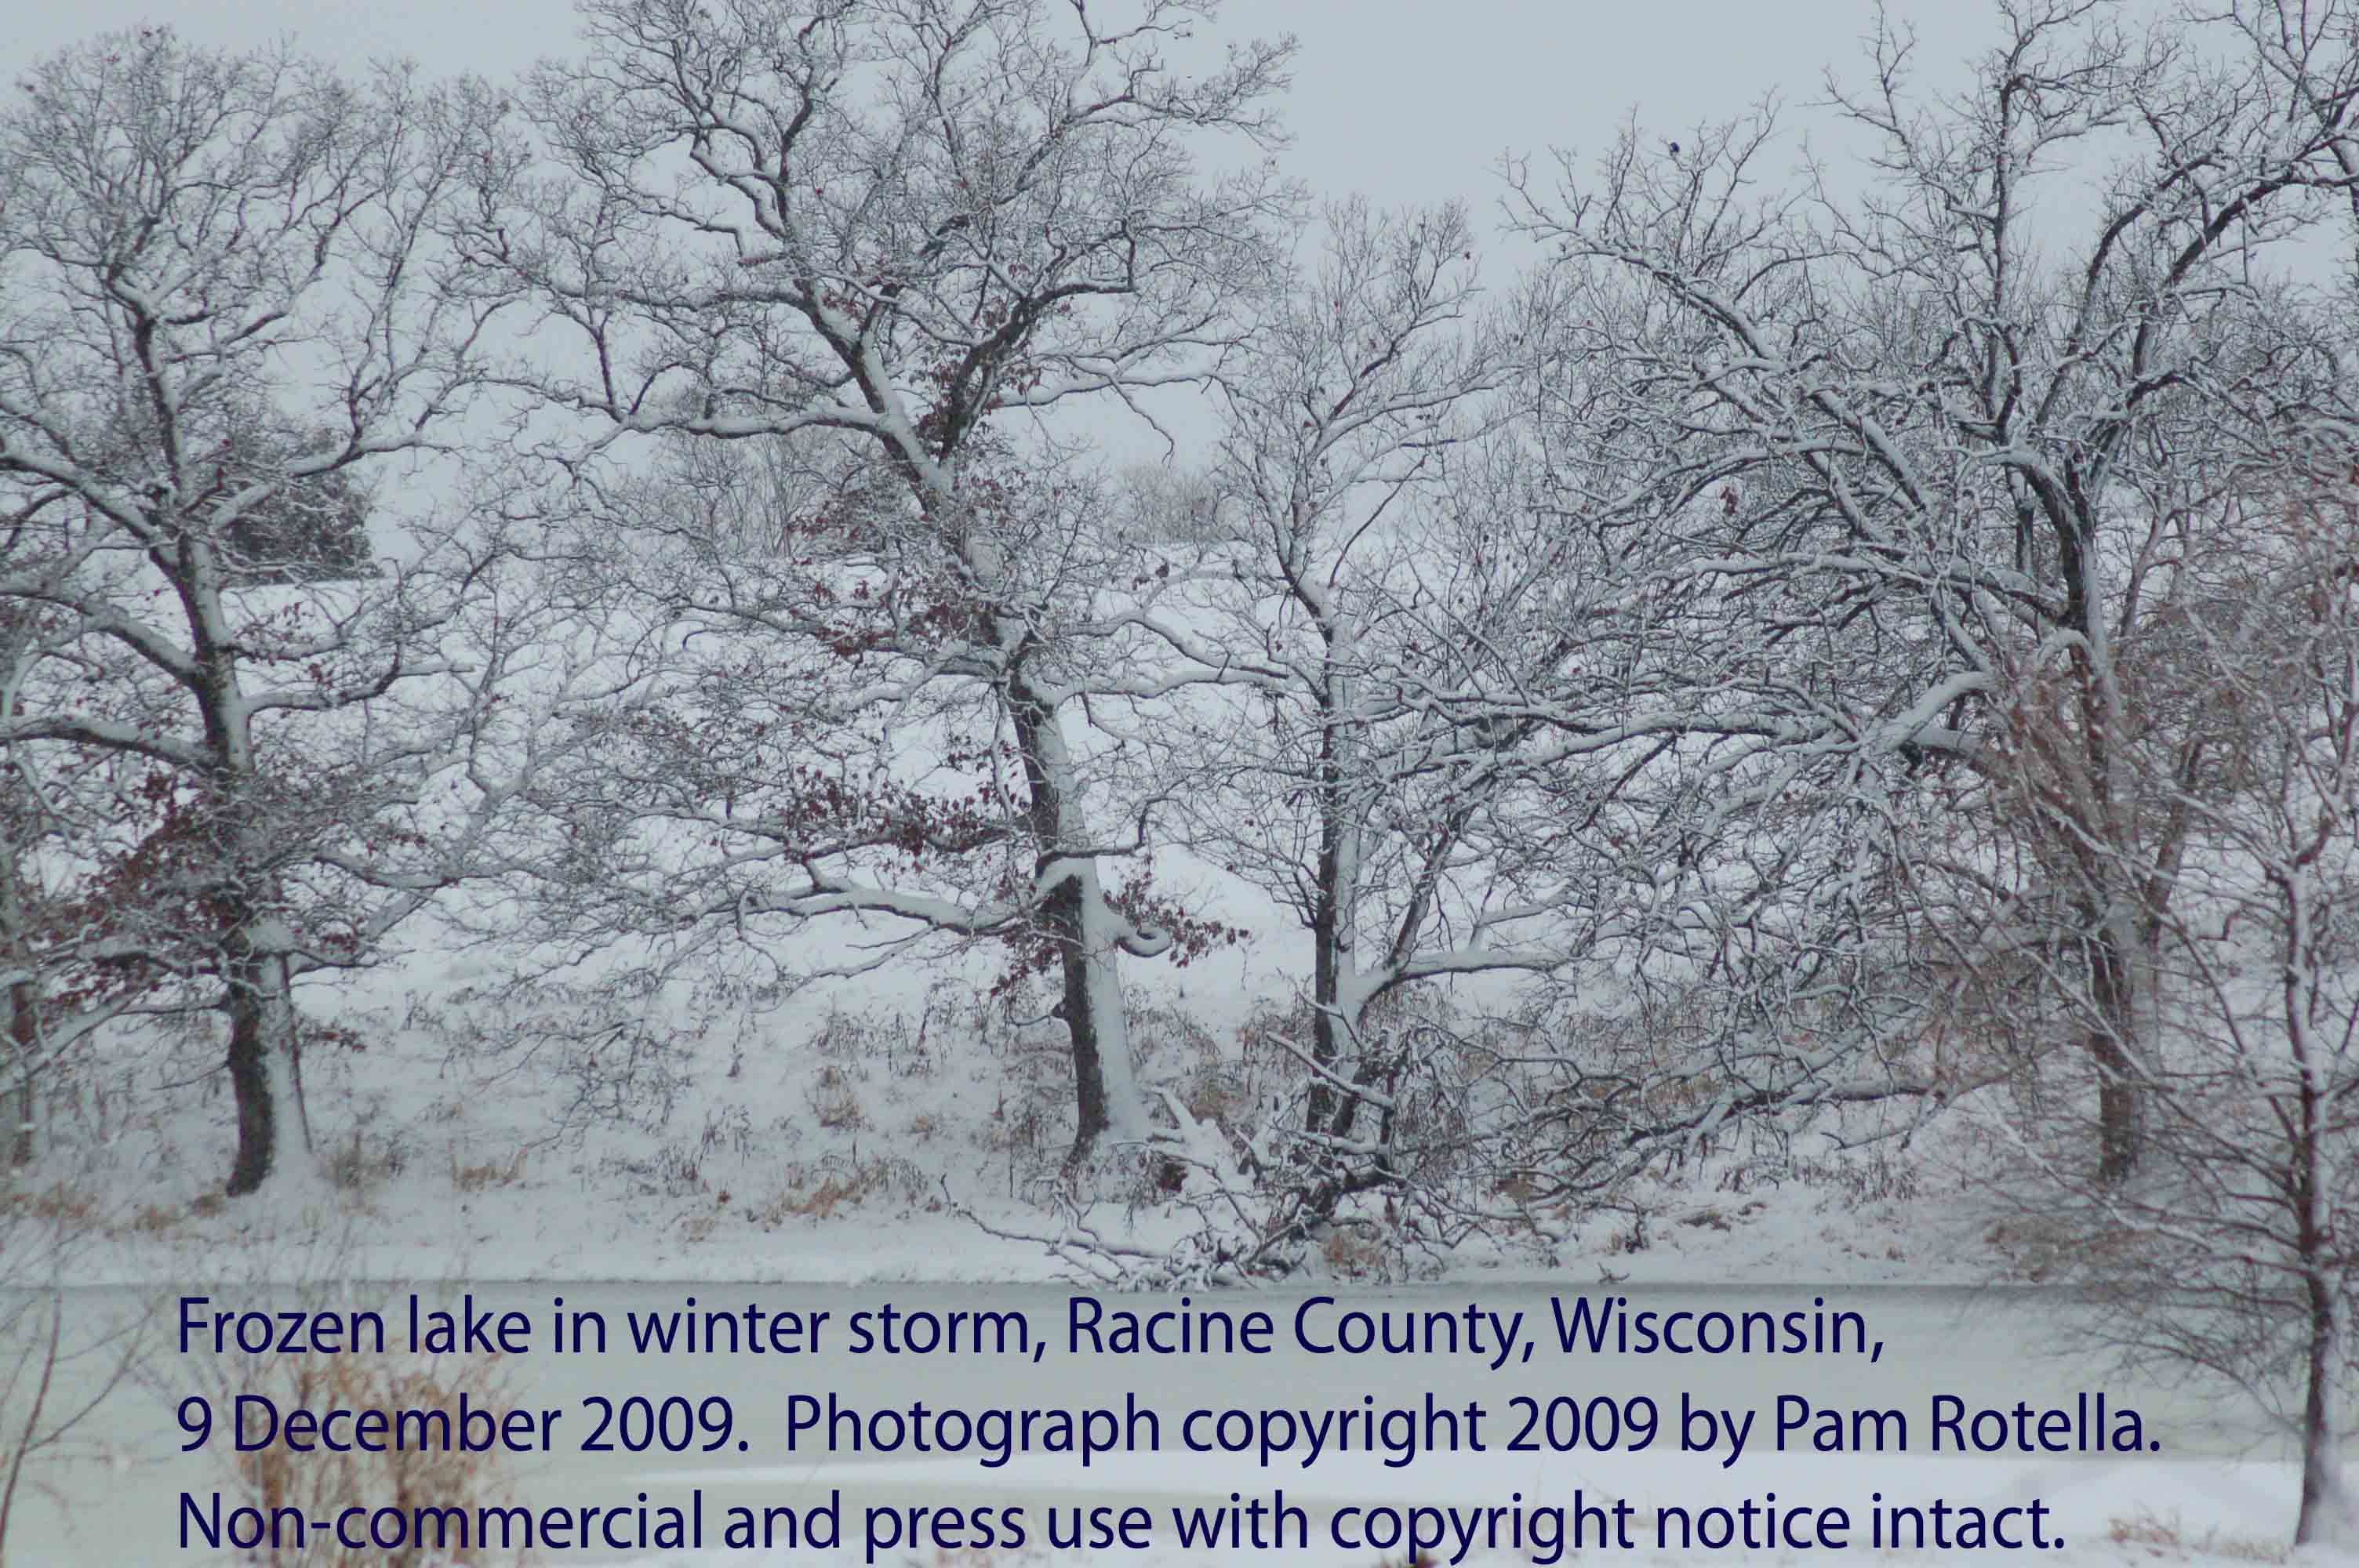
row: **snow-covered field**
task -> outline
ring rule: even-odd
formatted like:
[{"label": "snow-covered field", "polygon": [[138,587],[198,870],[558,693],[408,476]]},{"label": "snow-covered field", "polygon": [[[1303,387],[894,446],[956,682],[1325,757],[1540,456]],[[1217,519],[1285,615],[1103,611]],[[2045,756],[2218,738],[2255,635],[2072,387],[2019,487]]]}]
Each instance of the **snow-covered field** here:
[{"label": "snow-covered field", "polygon": [[[727,1390],[740,1411],[745,1454],[627,1461],[565,1453],[520,1465],[514,1495],[537,1506],[659,1505],[701,1492],[713,1521],[729,1505],[807,1507],[837,1492],[844,1509],[1025,1505],[1036,1524],[1026,1547],[886,1549],[877,1563],[1000,1564],[1075,1560],[1043,1549],[1036,1523],[1048,1507],[1144,1506],[1157,1523],[1150,1546],[1097,1556],[1155,1565],[1209,1554],[1172,1542],[1169,1513],[1283,1489],[1308,1515],[1311,1546],[1288,1561],[1399,1564],[1400,1541],[1332,1532],[1336,1509],[1378,1504],[1464,1509],[1625,1501],[1646,1520],[1658,1505],[1842,1505],[1864,1520],[1875,1496],[1992,1509],[2047,1501],[2071,1563],[2278,1561],[2297,1501],[2291,1450],[2235,1390],[2130,1380],[2064,1335],[2075,1310],[2008,1242],[2009,1226],[1964,1179],[1971,1107],[1920,1138],[1841,1151],[1835,1120],[1777,1151],[1731,1143],[1640,1185],[1555,1243],[1506,1237],[1437,1260],[1314,1250],[1304,1279],[1223,1300],[1271,1304],[1322,1289],[1353,1304],[1475,1301],[1535,1308],[1551,1293],[1625,1292],[1657,1305],[1774,1305],[1820,1293],[1867,1312],[1892,1346],[1874,1371],[1825,1360],[1745,1364],[1589,1359],[1560,1379],[1325,1357],[1170,1368],[862,1364],[527,1357],[513,1367],[519,1405]],[[598,1304],[766,1303],[1019,1305],[1052,1316],[1069,1281],[1048,1249],[1010,1236],[1058,1227],[1045,1196],[1071,1122],[1059,1030],[1015,1025],[977,1000],[983,977],[973,962],[820,986],[755,1009],[675,999],[642,1035],[584,1041],[549,1031],[549,998],[504,989],[496,960],[421,939],[419,952],[316,1011],[343,1032],[305,1055],[311,1158],[247,1202],[212,1200],[234,1134],[226,1096],[163,1092],[219,1059],[210,1038],[143,1053],[95,1087],[22,1191],[49,1190],[83,1232],[71,1274],[93,1319],[195,1289],[285,1292],[326,1281],[358,1298],[414,1289],[536,1311],[556,1295]],[[991,1471],[960,1460],[788,1453],[782,1411],[788,1392],[833,1390],[875,1406],[915,1399],[1053,1406],[1109,1398],[1130,1378],[1167,1406],[1326,1405],[1473,1390],[1702,1399],[1767,1421],[1780,1393],[1828,1406],[1921,1409],[1940,1391],[1990,1404],[2071,1404],[2075,1391],[2102,1390],[2143,1410],[2160,1452],[2122,1455],[1889,1454],[1428,1454],[1404,1472],[1351,1454],[1302,1473],[1188,1452],[1075,1465],[1038,1454]],[[12,1527],[13,1560],[49,1565],[236,1561],[179,1546],[178,1496],[222,1485],[219,1471],[179,1454],[173,1411],[190,1374],[169,1357],[140,1389],[108,1404],[81,1461],[55,1470]],[[1187,970],[1147,971],[1134,1002],[1145,1078],[1184,1093],[1250,1082],[1295,953],[1275,914],[1231,897],[1221,914],[1268,935]],[[825,1552],[549,1552],[543,1560],[629,1562],[642,1568],[829,1559]],[[1838,1554],[1788,1545],[1663,1552],[1642,1532],[1625,1560],[1812,1562]],[[1442,1562],[1550,1561],[1529,1537],[1521,1548],[1444,1547]],[[1142,1236],[1180,1221],[1149,1200],[1119,1215]]]},{"label": "snow-covered field", "polygon": [[[207,1281],[259,1291],[332,1279],[350,1293],[464,1291],[530,1312],[556,1294],[599,1303],[774,1303],[1016,1304],[1052,1314],[1066,1281],[1044,1248],[985,1232],[1054,1228],[1039,1191],[1062,1149],[1059,1041],[992,1024],[954,966],[913,997],[906,980],[812,991],[711,1029],[683,1006],[659,1067],[668,1110],[558,1137],[574,1076],[535,1050],[530,1017],[456,964],[416,963],[380,974],[335,1017],[362,1048],[315,1049],[304,1065],[316,1162],[245,1204],[209,1202],[232,1135],[225,1098],[160,1113],[138,1079],[123,1080],[113,1134],[61,1148],[41,1172],[91,1209],[74,1274],[94,1310],[124,1310]],[[1673,1173],[1555,1244],[1477,1246],[1404,1285],[1352,1253],[1314,1253],[1307,1281],[1223,1300],[1282,1303],[1323,1289],[1353,1304],[1472,1300],[1533,1306],[1552,1292],[1634,1291],[1654,1304],[1769,1305],[1818,1292],[1866,1311],[1893,1345],[1872,1375],[1826,1360],[1736,1368],[1593,1359],[1549,1393],[1681,1395],[1768,1411],[1782,1392],[1832,1404],[1921,1407],[1931,1393],[2068,1403],[2074,1389],[2132,1390],[2164,1450],[2146,1456],[1749,1454],[1736,1465],[1659,1452],[1581,1459],[1430,1454],[1405,1473],[1350,1455],[1294,1475],[1185,1452],[1078,1467],[1046,1454],[986,1472],[965,1461],[782,1454],[785,1393],[830,1388],[876,1405],[919,1397],[1047,1405],[1105,1398],[1136,1369],[1049,1366],[1047,1375],[894,1361],[793,1368],[737,1359],[719,1377],[656,1358],[524,1358],[522,1404],[729,1389],[750,1444],[724,1467],[694,1453],[643,1467],[565,1454],[517,1471],[518,1498],[565,1506],[703,1495],[712,1516],[732,1503],[808,1506],[841,1487],[847,1519],[875,1506],[1144,1506],[1158,1522],[1152,1546],[1104,1558],[1154,1564],[1207,1554],[1169,1541],[1168,1512],[1281,1487],[1310,1518],[1312,1562],[1399,1563],[1397,1542],[1348,1551],[1324,1534],[1336,1509],[1379,1501],[1445,1508],[1625,1499],[1639,1510],[1766,1498],[1866,1510],[1872,1493],[1993,1507],[2050,1500],[2070,1562],[2271,1561],[2288,1534],[2297,1477],[2283,1445],[2231,1391],[2124,1383],[2085,1348],[2055,1342],[2070,1303],[2022,1280],[1998,1222],[1959,1187],[1943,1138],[1846,1155],[1805,1139],[1775,1161],[1734,1147]],[[170,1358],[146,1389],[108,1407],[90,1460],[61,1471],[13,1529],[33,1563],[206,1563],[177,1545],[177,1496],[220,1477],[177,1453]],[[1173,1084],[1247,1061],[1282,942],[1191,969],[1139,1000],[1147,1076]],[[1295,1357],[1290,1362],[1147,1368],[1140,1386],[1171,1406],[1325,1402],[1529,1382],[1517,1375]],[[632,1561],[646,1568],[826,1558],[825,1552],[550,1553],[560,1561]],[[885,1552],[879,1563],[1049,1562],[1037,1538],[1022,1550]],[[1466,1563],[1534,1562],[1531,1541],[1519,1552],[1469,1546]],[[1745,1559],[1802,1563],[1835,1554],[1781,1547]],[[1644,1538],[1628,1561],[1684,1561]],[[1148,1235],[1159,1221],[1151,1205],[1124,1217]]]},{"label": "snow-covered field", "polygon": [[[403,959],[306,998],[310,1016],[335,1029],[306,1048],[300,1069],[311,1159],[292,1161],[262,1195],[229,1205],[216,1196],[235,1128],[210,1020],[159,1048],[153,1037],[90,1069],[20,1191],[49,1192],[89,1223],[73,1277],[95,1284],[188,1277],[234,1255],[258,1272],[306,1273],[281,1255],[334,1248],[340,1270],[365,1278],[1046,1281],[1066,1276],[1044,1248],[985,1233],[1055,1228],[1045,1203],[1071,1137],[1071,1091],[1064,1029],[1057,1020],[1016,1021],[984,997],[998,957],[987,951],[814,986],[756,1005],[681,992],[633,1015],[628,1005],[588,1029],[547,995],[518,990],[504,955],[470,949],[422,923]],[[1833,1134],[1861,1129],[1856,1118],[1774,1148],[1731,1141],[1573,1227],[1569,1240],[1476,1242],[1447,1259],[1314,1258],[1322,1274],[1672,1282],[1763,1280],[1972,1284],[2005,1275],[2010,1264],[1987,1244],[1996,1220],[1962,1195],[1958,1156],[1942,1139],[1844,1152]],[[1212,914],[1255,935],[1183,968],[1148,962],[1131,969],[1133,1033],[1145,1081],[1192,1102],[1225,1095],[1231,1119],[1250,1119],[1254,1091],[1299,1077],[1268,1037],[1290,1022],[1283,1004],[1308,946],[1281,912],[1230,882],[1205,888]],[[851,924],[806,935],[796,957],[815,968],[856,951],[864,932]],[[1121,1224],[1152,1236],[1165,1216],[1152,1203],[1122,1210]]]}]

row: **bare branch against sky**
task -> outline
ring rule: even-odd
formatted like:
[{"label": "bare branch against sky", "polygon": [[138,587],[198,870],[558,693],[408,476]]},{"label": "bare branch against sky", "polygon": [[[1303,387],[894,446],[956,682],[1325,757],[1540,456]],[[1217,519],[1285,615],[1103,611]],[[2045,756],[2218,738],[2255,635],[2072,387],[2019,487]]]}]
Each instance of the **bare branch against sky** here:
[{"label": "bare branch against sky", "polygon": [[[1553,146],[1599,151],[1630,115],[1669,146],[1683,131],[1774,96],[1822,129],[1823,71],[1862,68],[1861,38],[1875,23],[1874,0],[1694,0],[1678,6],[1636,6],[1593,0],[1473,0],[1440,10],[1417,0],[1263,0],[1229,18],[1231,28],[1294,33],[1302,45],[1284,110],[1295,137],[1288,171],[1332,194],[1362,193],[1384,206],[1465,199],[1487,228],[1497,187],[1493,172],[1502,153],[1538,154]],[[167,21],[192,41],[239,48],[283,38],[346,69],[386,55],[414,58],[432,74],[509,75],[544,54],[573,52],[575,26],[572,0],[91,0],[75,5],[14,5],[8,32],[15,59],[36,59],[94,31]],[[1919,70],[1938,82],[1996,38],[1990,6],[1902,0],[1889,7],[1897,25],[1917,34]]]}]

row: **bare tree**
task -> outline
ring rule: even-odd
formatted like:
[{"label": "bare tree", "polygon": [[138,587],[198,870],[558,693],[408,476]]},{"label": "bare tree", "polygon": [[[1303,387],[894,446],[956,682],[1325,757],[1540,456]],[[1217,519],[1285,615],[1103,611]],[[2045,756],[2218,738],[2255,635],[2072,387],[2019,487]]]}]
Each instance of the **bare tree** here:
[{"label": "bare tree", "polygon": [[1452,981],[1550,972],[1595,942],[1601,899],[1594,814],[1620,768],[1651,743],[1607,668],[1606,642],[1628,628],[1603,606],[1630,583],[1594,542],[1538,505],[1537,438],[1527,404],[1534,300],[1481,308],[1470,222],[1456,207],[1386,214],[1353,200],[1327,210],[1321,251],[1265,310],[1251,341],[1221,376],[1223,434],[1188,538],[1216,543],[1199,573],[1210,634],[1270,674],[1139,726],[1138,744],[1167,749],[1197,852],[1262,890],[1297,918],[1310,938],[1302,1037],[1282,1042],[1299,1059],[1300,1092],[1275,1122],[1231,1130],[1254,1200],[1212,1172],[1200,1136],[1181,1136],[1169,1157],[1209,1179],[1198,1199],[1208,1247],[1250,1272],[1289,1267],[1307,1240],[1374,1193],[1393,1217],[1383,1244],[1425,1245],[1485,1220],[1479,1190],[1524,1065],[1440,1022],[1419,998]]},{"label": "bare tree", "polygon": [[[1075,404],[1129,403],[1199,377],[1239,332],[1232,302],[1262,275],[1290,198],[1265,167],[1214,179],[1195,167],[1200,142],[1224,134],[1265,146],[1288,47],[1249,43],[1196,75],[1172,64],[1210,0],[1147,0],[1117,28],[1091,9],[1028,0],[745,0],[714,8],[673,0],[594,0],[585,60],[541,70],[524,99],[533,132],[510,148],[519,174],[477,241],[487,287],[524,290],[578,351],[556,373],[516,373],[588,433],[562,453],[571,470],[603,487],[587,514],[626,530],[629,551],[683,528],[613,474],[656,439],[791,442],[821,482],[763,528],[764,552],[694,561],[701,581],[671,580],[647,646],[716,630],[737,664],[834,662],[831,679],[720,699],[738,708],[739,779],[766,794],[662,803],[653,814],[721,849],[727,900],[694,892],[714,863],[675,865],[681,927],[760,928],[847,914],[964,937],[1038,928],[1054,956],[1077,1085],[1077,1156],[1104,1133],[1143,1130],[1117,965],[1124,955],[1163,952],[1173,937],[1125,910],[1100,867],[1136,838],[1096,829],[1075,721],[1086,703],[1152,700],[1177,680],[1221,677],[1223,660],[1122,591],[1138,577],[1111,561],[1089,481],[1059,457],[1051,416]],[[882,779],[825,742],[948,722],[981,759],[956,782]],[[627,717],[654,767],[658,731],[712,738],[712,680],[675,662]],[[619,843],[625,819],[591,798],[575,816]]]},{"label": "bare tree", "polygon": [[[1181,732],[1198,779],[1188,793],[1201,848],[1294,911],[1311,936],[1310,1055],[1321,1073],[1353,1074],[1342,1046],[1380,999],[1420,979],[1535,962],[1518,946],[1484,947],[1495,911],[1473,910],[1456,938],[1443,937],[1457,871],[1476,857],[1468,830],[1485,804],[1480,747],[1446,706],[1440,666],[1478,657],[1401,610],[1432,593],[1466,600],[1426,580],[1464,574],[1483,551],[1512,552],[1513,502],[1451,536],[1436,494],[1452,470],[1483,462],[1469,445],[1497,415],[1475,404],[1503,375],[1478,330],[1471,226],[1460,209],[1386,214],[1351,201],[1329,210],[1320,262],[1264,315],[1247,349],[1222,377],[1227,427],[1212,481],[1227,544],[1228,580],[1212,597],[1226,620],[1219,639],[1283,676],[1240,690]],[[1308,1130],[1347,1135],[1353,1103],[1313,1083]]]},{"label": "bare tree", "polygon": [[226,1014],[239,1137],[229,1192],[253,1192],[273,1169],[290,1044],[290,981],[306,969],[354,964],[447,877],[461,818],[489,796],[440,789],[480,735],[493,660],[454,663],[446,643],[484,592],[495,546],[460,525],[420,524],[407,568],[363,585],[240,586],[304,575],[268,538],[305,535],[288,521],[312,506],[341,516],[364,464],[433,449],[479,383],[478,343],[490,310],[457,290],[439,241],[468,167],[467,102],[435,100],[397,70],[356,88],[286,52],[213,54],[148,29],[101,38],[42,64],[0,118],[0,504],[15,542],[0,569],[0,600],[54,624],[43,671],[17,686],[0,733],[22,778],[82,781],[135,805],[119,838],[76,844],[97,882],[71,918],[75,946],[124,971],[203,989]]},{"label": "bare tree", "polygon": [[[1683,553],[1757,633],[1758,657],[1700,671],[1684,685],[1712,698],[1693,730],[1722,733],[1789,773],[1777,799],[1821,799],[1820,822],[1885,822],[1897,865],[1940,888],[1929,908],[1968,908],[1989,887],[2011,825],[1975,777],[1990,737],[1994,694],[2034,665],[2065,683],[2082,819],[2052,847],[2078,861],[2043,911],[2086,962],[2069,1012],[2098,1076],[2098,1165],[2121,1179],[2138,1155],[2137,1064],[2159,1017],[2153,960],[2181,846],[2174,816],[2132,792],[2114,755],[2129,720],[2116,656],[2156,605],[2149,589],[2176,516],[2299,420],[2344,398],[2331,319],[2267,271],[2338,209],[2353,187],[2351,107],[2359,81],[2347,16],[2321,29],[2288,0],[2137,33],[2098,0],[2012,0],[1999,7],[2005,34],[1962,99],[1927,103],[1907,87],[1908,40],[1879,32],[1867,91],[1836,90],[1849,117],[1877,138],[1876,180],[1855,200],[1815,184],[1788,198],[1754,194],[1770,143],[1767,118],[1701,133],[1677,158],[1628,134],[1591,182],[1568,172],[1560,199],[1522,185],[1527,232],[1558,248],[1567,285],[1590,302],[1565,351],[1613,373],[1647,425],[1686,439],[1631,443]],[[2114,160],[2074,219],[2042,213],[2038,199],[2108,154]]]},{"label": "bare tree", "polygon": [[[2219,1372],[2283,1411],[2299,1439],[2303,1475],[2297,1543],[2359,1542],[2359,1512],[2343,1482],[2340,1443],[2348,1423],[2337,1392],[2359,1359],[2353,1314],[2359,1267],[2346,1238],[2359,1211],[2359,992],[2352,982],[2359,925],[2359,514],[2345,489],[2256,485],[2255,493],[2223,505],[2220,533],[2184,540],[2143,637],[2120,651],[2135,710],[2160,705],[2177,723],[2141,723],[2122,743],[2121,765],[2185,819],[2185,841],[2154,949],[2170,1001],[2137,1081],[2147,1109],[2147,1151],[2135,1181],[2094,1183],[2034,1123],[2016,1136],[2037,1180],[2020,1189],[2065,1276],[2093,1287],[2100,1334],[2125,1357]],[[2050,768],[2037,736],[2066,720],[2037,694],[2019,701],[2020,769],[2039,776]],[[2025,808],[2051,815],[2060,832],[2079,834],[2081,820],[2043,776],[2028,785]]]}]

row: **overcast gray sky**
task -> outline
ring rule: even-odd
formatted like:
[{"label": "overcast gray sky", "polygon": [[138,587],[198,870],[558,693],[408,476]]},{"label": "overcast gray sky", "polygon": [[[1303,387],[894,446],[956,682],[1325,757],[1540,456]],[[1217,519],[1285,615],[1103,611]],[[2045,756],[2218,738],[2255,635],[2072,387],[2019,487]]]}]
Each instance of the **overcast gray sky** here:
[{"label": "overcast gray sky", "polygon": [[[1593,157],[1634,114],[1646,134],[1671,140],[1700,123],[1733,118],[1774,93],[1797,157],[1802,133],[1841,169],[1864,143],[1843,136],[1822,107],[1830,66],[1854,83],[1864,80],[1864,38],[1875,23],[1873,0],[1228,0],[1220,30],[1232,38],[1293,33],[1300,44],[1285,112],[1294,140],[1283,164],[1323,197],[1361,192],[1383,206],[1465,199],[1484,230],[1495,231],[1503,153],[1542,158],[1555,146]],[[0,0],[17,63],[104,30],[167,20],[192,41],[243,48],[281,38],[348,68],[389,56],[414,58],[434,75],[512,76],[540,57],[576,52],[575,0]],[[1890,0],[1888,14],[1918,37],[1917,81],[1927,88],[1957,85],[1964,61],[1997,39],[1996,9],[1990,0]],[[1161,460],[1165,443],[1111,412],[1075,416],[1117,461]],[[1517,271],[1516,245],[1494,242],[1485,278],[1497,288]],[[1158,400],[1158,416],[1184,439],[1196,415],[1184,398]],[[2152,13],[2169,0],[2125,0],[2134,11]]]},{"label": "overcast gray sky", "polygon": [[[1538,153],[1554,145],[1595,150],[1634,109],[1647,130],[1675,136],[1682,126],[1734,114],[1772,91],[1783,97],[1796,129],[1815,119],[1826,65],[1855,74],[1873,0],[1230,0],[1222,28],[1237,36],[1294,32],[1302,43],[1288,115],[1296,136],[1290,168],[1325,192],[1360,191],[1385,204],[1466,197],[1487,221],[1499,189],[1493,172],[1502,151]],[[438,74],[473,71],[499,77],[576,45],[572,0],[0,0],[15,61],[25,61],[94,32],[142,22],[169,21],[191,39],[243,46],[288,35],[309,50],[351,65],[385,54],[413,57]],[[1975,0],[1895,0],[1890,12],[1919,33],[1926,78],[1947,73],[1993,37],[1993,8]]]}]

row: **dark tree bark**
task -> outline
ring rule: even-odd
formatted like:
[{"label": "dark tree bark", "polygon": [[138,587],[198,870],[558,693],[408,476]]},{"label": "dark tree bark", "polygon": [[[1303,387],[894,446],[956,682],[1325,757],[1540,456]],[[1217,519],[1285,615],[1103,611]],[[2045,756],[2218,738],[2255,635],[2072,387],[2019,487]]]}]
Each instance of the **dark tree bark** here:
[{"label": "dark tree bark", "polygon": [[2108,1185],[2127,1180],[2136,1169],[2142,1144],[2142,1099],[2136,1080],[2137,1067],[2131,1046],[2135,998],[2124,958],[2113,935],[2101,934],[2093,950],[2093,992],[2101,1018],[2089,1033],[2087,1047],[2099,1073],[2099,1179]]},{"label": "dark tree bark", "polygon": [[[1040,907],[1039,917],[1056,948],[1060,970],[1060,1011],[1068,1032],[1076,1097],[1076,1129],[1067,1164],[1074,1169],[1086,1161],[1111,1124],[1098,1006],[1091,978],[1092,960],[1082,914],[1082,888],[1077,880],[1069,877],[1055,887]],[[1060,762],[1062,742],[1053,733],[1058,719],[1051,706],[1033,692],[1019,675],[1008,683],[1007,703],[1028,786],[1027,808],[1041,865],[1069,846],[1069,778]],[[1114,1037],[1121,1041],[1127,1031],[1116,1030]]]},{"label": "dark tree bark", "polygon": [[31,1164],[35,1153],[36,1100],[34,1079],[34,1053],[38,1038],[38,992],[31,980],[18,982],[9,989],[10,1017],[8,1032],[14,1052],[17,1078],[11,1099],[13,1104],[0,1114],[9,1119],[8,1163],[16,1169]]},{"label": "dark tree bark", "polygon": [[270,985],[269,964],[248,957],[234,961],[231,967],[225,1008],[230,1024],[227,1066],[235,1099],[238,1133],[236,1154],[226,1188],[227,1196],[243,1196],[260,1189],[276,1164],[277,1113],[268,1055],[275,1045],[270,1022],[276,1010],[266,988]]}]

